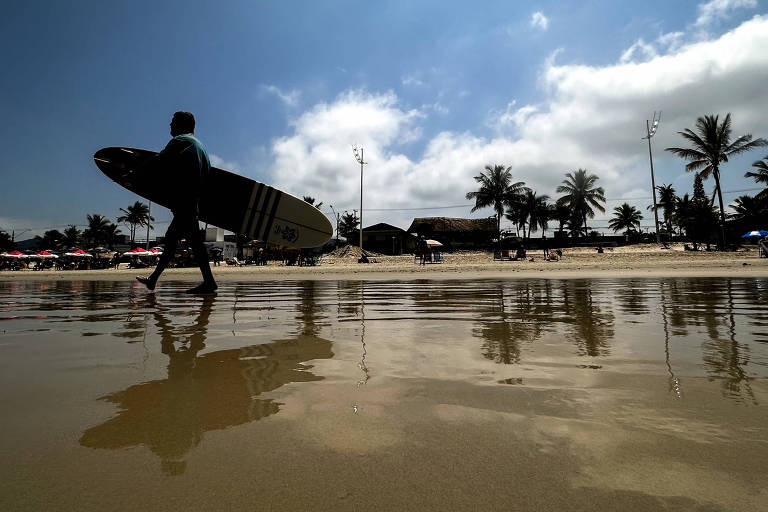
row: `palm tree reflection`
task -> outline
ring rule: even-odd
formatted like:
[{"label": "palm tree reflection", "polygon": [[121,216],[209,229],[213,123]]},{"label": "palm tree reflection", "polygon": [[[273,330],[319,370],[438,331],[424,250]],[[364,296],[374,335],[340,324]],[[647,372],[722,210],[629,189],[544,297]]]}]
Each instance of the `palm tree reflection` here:
[{"label": "palm tree reflection", "polygon": [[573,333],[569,336],[576,344],[579,350],[579,354],[592,357],[609,355],[609,342],[614,336],[614,315],[609,309],[601,305],[600,301],[595,299],[595,292],[592,288],[592,283],[588,281],[574,280],[564,281],[562,289],[565,321],[571,324]]},{"label": "palm tree reflection", "polygon": [[502,364],[515,364],[520,362],[521,344],[537,341],[544,333],[554,330],[552,316],[554,312],[553,283],[547,279],[546,281],[525,281],[510,283],[499,283],[485,304],[480,314],[483,319],[473,332],[483,340],[482,354],[487,358]]},{"label": "palm tree reflection", "polygon": [[118,405],[119,411],[116,416],[84,432],[80,440],[81,445],[93,448],[117,449],[141,445],[145,445],[160,458],[163,471],[168,474],[182,474],[186,468],[185,457],[188,451],[199,444],[206,431],[223,429],[257,420],[279,412],[281,404],[269,398],[256,398],[261,394],[278,388],[288,383],[318,381],[324,378],[310,372],[309,360],[332,358],[331,342],[314,336],[301,334],[292,339],[278,340],[265,344],[198,354],[204,348],[210,316],[215,302],[214,296],[204,298],[194,325],[184,328],[176,328],[160,306],[155,304],[154,320],[161,337],[161,350],[169,359],[167,378],[139,384],[106,396],[102,400]]},{"label": "palm tree reflection", "polygon": [[727,296],[725,306],[727,310],[728,340],[716,336],[704,343],[704,362],[711,373],[723,379],[723,393],[741,401],[744,394],[752,403],[757,404],[756,398],[751,386],[750,380],[746,369],[750,362],[750,353],[749,346],[738,342],[736,338],[735,306],[734,302],[732,281],[729,279],[725,281]]}]

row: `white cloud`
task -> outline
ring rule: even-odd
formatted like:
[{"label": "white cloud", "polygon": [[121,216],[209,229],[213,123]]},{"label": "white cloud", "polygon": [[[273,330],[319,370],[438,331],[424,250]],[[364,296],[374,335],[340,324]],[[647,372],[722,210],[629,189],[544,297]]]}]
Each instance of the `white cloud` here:
[{"label": "white cloud", "polygon": [[[511,129],[489,138],[466,132],[441,132],[425,142],[423,153],[407,157],[401,145],[418,139],[424,111],[405,109],[394,94],[352,91],[300,114],[292,124],[292,133],[273,142],[272,182],[295,195],[310,195],[337,208],[356,208],[359,200],[359,170],[349,145],[357,142],[365,148],[365,209],[389,209],[466,204],[465,193],[476,188],[473,178],[487,164],[512,165],[514,176],[538,191],[552,196],[564,173],[582,167],[598,175],[608,198],[635,197],[638,190],[650,190],[647,148],[642,140],[646,119],[655,110],[664,109],[661,127],[653,140],[657,182],[671,182],[681,171],[683,163],[660,149],[682,143],[676,132],[693,125],[698,115],[732,112],[735,132],[768,136],[768,119],[762,114],[768,110],[768,52],[768,17],[758,16],[714,40],[687,44],[670,53],[650,55],[641,64],[622,57],[616,64],[603,66],[556,64],[553,55],[545,61],[541,77],[544,100],[536,105],[518,105],[514,100],[488,115]],[[363,223],[387,222],[406,227],[414,216],[444,215],[467,216],[469,208],[455,210],[366,212]],[[647,200],[630,202],[646,213]],[[617,204],[608,203],[606,219]],[[475,215],[492,215],[490,209]]]},{"label": "white cloud", "polygon": [[654,46],[645,42],[641,37],[629,48],[620,56],[620,63],[627,63],[633,61],[636,54],[641,54],[642,58],[641,60],[648,60],[654,58],[658,55]]},{"label": "white cloud", "polygon": [[677,51],[682,45],[685,33],[681,31],[675,31],[677,32],[666,33],[661,35],[656,39],[656,43],[662,51],[670,52]]},{"label": "white cloud", "polygon": [[538,112],[539,108],[533,105],[526,105],[517,109],[517,100],[511,100],[503,111],[492,110],[488,115],[488,119],[486,124],[500,134],[514,134],[516,130],[523,126],[529,117]]},{"label": "white cloud", "polygon": [[538,11],[532,14],[530,22],[531,27],[540,29],[546,31],[548,28],[549,20],[542,12]]},{"label": "white cloud", "polygon": [[217,155],[213,154],[209,155],[211,166],[223,169],[232,171],[237,169],[240,167],[236,162],[230,161],[225,160]]},{"label": "white cloud", "polygon": [[403,86],[423,86],[426,84],[422,80],[413,75],[406,75],[401,78],[401,82]]},{"label": "white cloud", "polygon": [[639,62],[647,61],[665,53],[676,52],[682,48],[685,43],[700,42],[710,38],[708,30],[716,21],[728,18],[730,11],[740,8],[753,8],[757,5],[756,0],[713,0],[697,5],[698,16],[694,22],[689,24],[686,31],[678,31],[661,34],[653,41],[647,42],[641,37],[620,56],[620,63]]},{"label": "white cloud", "polygon": [[295,90],[295,89],[288,92],[284,92],[283,90],[278,87],[274,85],[263,85],[262,87],[264,91],[268,93],[273,94],[279,98],[284,104],[290,107],[297,107],[299,103],[300,97],[300,91]]},{"label": "white cloud", "polygon": [[716,21],[728,18],[729,11],[740,8],[754,8],[758,5],[756,0],[711,0],[708,2],[700,4],[697,7],[699,15],[694,23],[694,26],[701,29],[705,29],[711,25]]}]

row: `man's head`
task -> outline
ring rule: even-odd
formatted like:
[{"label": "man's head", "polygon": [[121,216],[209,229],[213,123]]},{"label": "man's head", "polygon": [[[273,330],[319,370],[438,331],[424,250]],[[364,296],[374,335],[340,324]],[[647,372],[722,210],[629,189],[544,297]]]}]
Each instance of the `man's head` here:
[{"label": "man's head", "polygon": [[175,136],[185,134],[193,134],[195,127],[195,119],[192,113],[185,111],[178,111],[174,113],[170,126],[171,136]]}]

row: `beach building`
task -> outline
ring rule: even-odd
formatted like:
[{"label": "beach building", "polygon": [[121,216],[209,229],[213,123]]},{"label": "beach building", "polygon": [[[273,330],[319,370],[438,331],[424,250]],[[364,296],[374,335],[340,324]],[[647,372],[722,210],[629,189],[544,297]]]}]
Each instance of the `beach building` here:
[{"label": "beach building", "polygon": [[[363,228],[363,249],[381,254],[396,255],[413,252],[415,247],[416,237],[405,230],[396,226],[384,223],[377,224]],[[349,240],[352,245],[358,245],[358,236],[356,232],[353,240]]]},{"label": "beach building", "polygon": [[441,217],[426,217],[414,219],[406,232],[438,241],[443,244],[444,248],[449,250],[464,249],[485,249],[489,247],[496,236],[497,225],[495,217],[472,219]]},{"label": "beach building", "polygon": [[233,258],[237,256],[237,247],[234,235],[227,235],[228,232],[220,228],[214,227],[207,227],[205,231],[205,238],[204,242],[209,252],[216,247],[221,250],[222,258]]}]

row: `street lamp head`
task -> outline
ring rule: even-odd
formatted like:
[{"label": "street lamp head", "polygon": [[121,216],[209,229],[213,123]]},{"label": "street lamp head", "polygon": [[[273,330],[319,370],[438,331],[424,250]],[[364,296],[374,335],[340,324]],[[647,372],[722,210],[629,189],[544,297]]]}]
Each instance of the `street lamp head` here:
[{"label": "street lamp head", "polygon": [[353,145],[353,153],[357,162],[361,164],[367,163],[363,161],[363,155],[362,157],[363,149],[362,147],[359,148],[355,145]]}]

